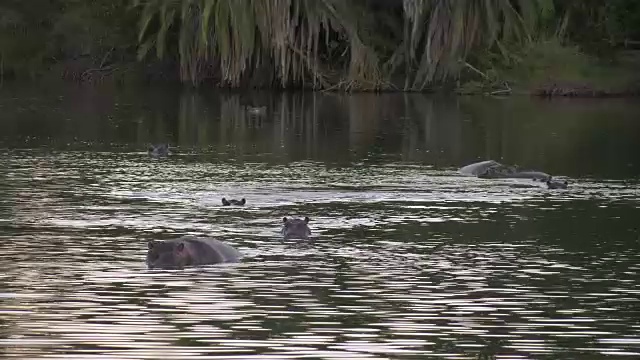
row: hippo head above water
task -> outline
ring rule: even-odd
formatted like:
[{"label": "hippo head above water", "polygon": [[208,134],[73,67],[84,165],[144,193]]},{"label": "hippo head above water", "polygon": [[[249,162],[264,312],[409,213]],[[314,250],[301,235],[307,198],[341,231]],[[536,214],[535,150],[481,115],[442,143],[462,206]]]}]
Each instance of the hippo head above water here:
[{"label": "hippo head above water", "polygon": [[283,219],[283,226],[282,233],[285,239],[295,238],[300,239],[307,239],[311,233],[310,228],[307,226],[310,220],[308,216],[303,219],[289,219],[285,216]]},{"label": "hippo head above water", "polygon": [[550,177],[549,177],[546,182],[548,188],[551,189],[567,189],[568,187],[568,181],[566,180],[562,182],[563,181],[558,181],[553,179]]},{"label": "hippo head above water", "polygon": [[161,157],[168,156],[170,153],[169,145],[167,144],[163,144],[153,145],[153,144],[149,146],[148,150],[148,154],[153,157]]},{"label": "hippo head above water", "polygon": [[226,198],[222,198],[222,202],[223,206],[231,206],[229,205],[244,206],[246,203],[246,199],[244,198],[240,199],[242,200],[237,200],[233,199],[227,200]]},{"label": "hippo head above water", "polygon": [[147,261],[147,265],[150,269],[154,268],[173,269],[184,267],[189,261],[189,256],[185,249],[185,244],[180,242],[154,241],[149,241],[148,244]]}]

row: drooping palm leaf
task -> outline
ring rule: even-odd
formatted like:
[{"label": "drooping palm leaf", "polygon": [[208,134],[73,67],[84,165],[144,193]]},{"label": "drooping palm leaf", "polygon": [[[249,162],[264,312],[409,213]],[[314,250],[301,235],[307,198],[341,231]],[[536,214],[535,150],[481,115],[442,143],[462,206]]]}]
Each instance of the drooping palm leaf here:
[{"label": "drooping palm leaf", "polygon": [[[474,49],[495,46],[501,47],[504,42],[527,41],[531,29],[552,0],[402,0],[404,34],[390,58],[384,59],[365,35],[369,32],[363,19],[375,15],[364,0],[240,0],[132,0],[134,6],[142,7],[139,29],[140,55],[144,56],[154,46],[158,56],[163,56],[171,28],[178,33],[178,52],[182,79],[197,84],[213,72],[217,74],[222,86],[239,87],[247,77],[269,70],[281,86],[300,85],[316,88],[338,87],[343,88],[378,89],[403,63],[407,80],[405,89],[421,90],[432,84],[456,77],[460,70],[460,65]],[[322,59],[321,50],[327,51],[334,38],[346,52],[342,56]]]}]

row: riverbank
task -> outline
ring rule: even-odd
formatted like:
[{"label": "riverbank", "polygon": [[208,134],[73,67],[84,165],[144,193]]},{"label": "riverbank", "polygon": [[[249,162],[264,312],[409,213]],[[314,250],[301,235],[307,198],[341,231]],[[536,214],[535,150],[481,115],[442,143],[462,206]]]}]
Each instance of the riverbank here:
[{"label": "riverbank", "polygon": [[468,64],[462,75],[461,85],[456,89],[456,93],[470,95],[526,95],[542,97],[579,97],[588,98],[611,97],[631,97],[640,95],[640,50],[619,50],[614,52],[605,59],[585,54],[576,46],[567,46],[552,40],[534,43],[511,55],[511,59],[487,63],[480,69]]},{"label": "riverbank", "polygon": [[535,0],[524,6],[504,6],[504,2],[490,2],[479,8],[475,2],[447,1],[390,1],[320,2],[316,5],[296,6],[297,2],[274,1],[266,12],[264,2],[97,0],[89,3],[72,0],[34,0],[30,2],[11,2],[0,10],[5,15],[0,23],[0,85],[9,82],[66,82],[96,85],[108,83],[130,87],[136,84],[157,86],[194,87],[201,89],[264,89],[279,91],[315,90],[329,92],[431,92],[497,96],[511,95],[600,97],[609,96],[634,96],[640,93],[639,59],[627,64],[617,54],[638,46],[640,9],[635,0],[589,3]]},{"label": "riverbank", "polygon": [[[420,91],[404,90],[404,76],[399,75],[374,90],[358,87],[333,86],[315,91],[330,92],[393,92],[452,93],[471,96],[518,96],[595,98],[640,96],[640,50],[622,50],[617,52],[606,61],[589,56],[572,47],[563,46],[556,42],[537,43],[515,54],[507,61],[480,62],[476,64],[463,63],[458,82],[433,86]],[[191,84],[182,83],[179,78],[179,65],[170,61],[131,61],[124,63],[104,63],[96,64],[88,59],[77,59],[55,63],[39,77],[30,81],[39,86],[54,87],[58,84],[73,83],[90,86],[112,85],[118,87],[156,86],[182,88],[193,88]],[[212,78],[199,85],[200,89],[222,89],[238,91],[256,90],[285,91],[314,91],[308,84],[304,87],[291,87],[283,89],[272,84],[262,84],[251,81],[239,88],[226,88],[218,86],[216,79]],[[0,86],[18,82],[3,78]]]}]

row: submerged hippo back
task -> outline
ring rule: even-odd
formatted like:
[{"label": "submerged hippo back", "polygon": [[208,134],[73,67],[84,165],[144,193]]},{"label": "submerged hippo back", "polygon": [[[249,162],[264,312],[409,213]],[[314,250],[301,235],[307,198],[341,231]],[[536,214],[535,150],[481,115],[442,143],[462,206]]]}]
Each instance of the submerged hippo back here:
[{"label": "submerged hippo back", "polygon": [[493,160],[486,160],[488,161],[483,161],[467,165],[459,169],[458,172],[465,175],[472,175],[477,176],[486,172],[490,168],[499,167],[503,166],[503,165]]},{"label": "submerged hippo back", "polygon": [[218,240],[209,238],[186,237],[165,241],[150,241],[147,256],[147,264],[149,268],[181,268],[187,266],[192,266],[223,263],[228,262],[237,262],[240,258],[240,253],[233,247]]},{"label": "submerged hippo back", "polygon": [[468,165],[460,169],[459,172],[466,175],[475,175],[480,178],[489,179],[512,178],[523,178],[537,180],[546,180],[551,176],[543,172],[531,170],[525,170],[521,169],[516,165],[504,165],[492,160],[485,161]]},{"label": "submerged hippo back", "polygon": [[515,173],[514,173],[512,177],[515,178],[524,178],[536,180],[546,180],[550,178],[550,175],[546,173],[537,171],[520,171]]}]

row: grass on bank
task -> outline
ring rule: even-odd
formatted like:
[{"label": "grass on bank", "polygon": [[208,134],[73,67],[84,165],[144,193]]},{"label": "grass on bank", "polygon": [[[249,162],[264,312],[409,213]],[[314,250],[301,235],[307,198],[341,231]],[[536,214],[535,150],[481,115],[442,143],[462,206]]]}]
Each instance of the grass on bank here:
[{"label": "grass on bank", "polygon": [[461,94],[484,94],[495,95],[528,94],[544,96],[611,96],[636,94],[640,93],[640,51],[620,51],[608,61],[591,56],[582,52],[578,46],[562,44],[558,39],[553,38],[529,43],[518,49],[513,50],[505,57],[489,53],[480,58],[476,65],[466,64],[456,91]]}]

